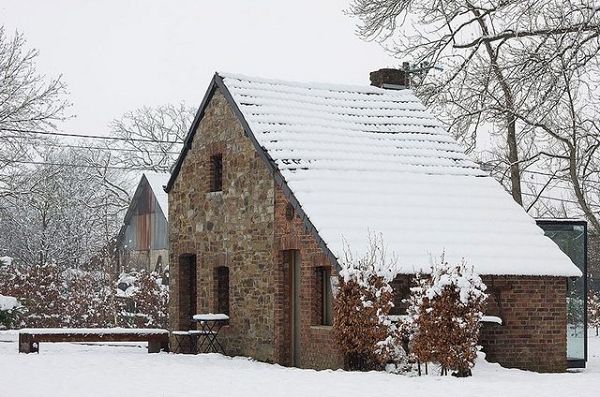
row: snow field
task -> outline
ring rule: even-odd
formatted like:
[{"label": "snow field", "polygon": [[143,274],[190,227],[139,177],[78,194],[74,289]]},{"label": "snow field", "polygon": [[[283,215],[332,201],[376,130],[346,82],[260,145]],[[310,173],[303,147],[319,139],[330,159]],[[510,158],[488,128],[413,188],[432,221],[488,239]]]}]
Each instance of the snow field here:
[{"label": "snow field", "polygon": [[255,362],[245,358],[230,358],[214,354],[204,355],[147,354],[144,348],[133,346],[115,346],[71,344],[41,344],[41,354],[17,354],[16,332],[0,332],[0,395],[10,397],[76,397],[145,396],[143,397],[214,395],[222,397],[235,396],[253,397],[284,396],[288,397],[323,396],[367,397],[372,396],[432,396],[456,397],[533,396],[556,397],[596,395],[600,381],[600,338],[590,338],[590,359],[588,369],[576,373],[554,374],[539,374],[525,371],[504,369],[479,359],[472,378],[462,379],[434,376],[408,377],[377,372],[361,373],[329,370],[321,371],[295,369]]}]

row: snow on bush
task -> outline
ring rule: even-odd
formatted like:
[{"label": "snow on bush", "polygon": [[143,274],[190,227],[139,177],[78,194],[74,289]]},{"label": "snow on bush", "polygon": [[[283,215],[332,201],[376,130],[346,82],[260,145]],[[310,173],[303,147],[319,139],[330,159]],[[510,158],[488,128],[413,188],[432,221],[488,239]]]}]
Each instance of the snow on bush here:
[{"label": "snow on bush", "polygon": [[600,327],[600,293],[595,291],[591,290],[588,293],[587,304],[588,322],[588,326],[595,329],[596,336],[598,336],[598,331]]},{"label": "snow on bush", "polygon": [[[85,271],[74,269],[64,270],[53,264],[46,265],[18,266],[0,268],[0,292],[19,298],[27,310],[21,310],[12,317],[10,327],[56,328],[65,327],[74,328],[115,327],[167,327],[168,287],[162,284],[162,280],[158,274],[145,272],[124,275],[115,283],[108,274],[100,271]],[[117,288],[117,285],[124,286],[127,291]]]},{"label": "snow on bush", "polygon": [[17,323],[19,318],[25,310],[24,308],[17,299],[11,296],[5,296],[0,293],[0,329],[5,329],[14,327]]},{"label": "snow on bush", "polygon": [[79,272],[63,284],[68,288],[64,295],[66,300],[63,321],[63,326],[73,327],[108,327],[115,324],[115,301],[111,281],[103,273],[97,272]]},{"label": "snow on bush", "polygon": [[138,273],[125,273],[120,276],[118,283],[117,295],[120,299],[120,308],[119,323],[124,326],[143,327],[150,327],[167,328],[168,324],[168,286],[162,284],[162,279],[158,273],[142,271]]},{"label": "snow on bush", "polygon": [[103,327],[114,323],[114,309],[109,281],[91,272],[75,271],[66,271],[54,264],[44,264],[46,265],[19,266],[0,272],[0,289],[9,294],[18,297],[28,310],[19,319],[17,326],[34,327]]},{"label": "snow on bush", "polygon": [[6,256],[1,256],[0,259],[0,267],[3,266],[11,266],[13,259],[12,257]]},{"label": "snow on bush", "polygon": [[62,298],[64,289],[61,279],[61,273],[58,267],[54,265],[37,265],[29,267],[23,266],[6,269],[0,276],[0,287],[5,293],[19,298],[27,309],[26,313],[20,320],[18,326],[41,327],[58,327],[62,325],[62,317],[66,300]]},{"label": "snow on bush", "polygon": [[382,246],[373,241],[369,252],[361,258],[356,261],[347,249],[345,259],[340,263],[341,267],[339,285],[334,305],[334,317],[333,330],[335,338],[344,355],[344,366],[350,370],[363,370],[382,369],[394,352],[394,338],[390,321],[388,317],[390,310],[393,306],[392,299],[392,289],[389,284],[393,275],[386,270],[390,268],[385,266],[385,255]]},{"label": "snow on bush", "polygon": [[484,302],[487,296],[484,292],[486,288],[481,279],[465,262],[452,266],[443,259],[432,267],[431,275],[418,275],[415,281],[415,287],[411,288],[411,295],[409,299],[408,324],[413,333],[410,345],[411,353],[421,362],[434,362],[442,366],[442,373],[452,370],[456,376],[469,376],[477,355],[477,344]]}]

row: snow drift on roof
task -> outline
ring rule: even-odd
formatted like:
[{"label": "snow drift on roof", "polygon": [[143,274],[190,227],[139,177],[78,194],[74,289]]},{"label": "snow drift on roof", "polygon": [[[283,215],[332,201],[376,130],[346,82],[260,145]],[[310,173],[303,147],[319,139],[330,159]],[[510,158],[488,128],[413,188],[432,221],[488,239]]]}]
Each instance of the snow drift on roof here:
[{"label": "snow drift on roof", "polygon": [[328,248],[338,257],[343,254],[345,243],[356,253],[366,252],[370,233],[381,233],[388,249],[397,255],[397,271],[403,273],[428,270],[433,260],[444,252],[447,260],[458,261],[463,258],[481,274],[577,276],[582,274],[575,266],[498,184],[465,155],[461,146],[452,138],[443,125],[430,114],[410,90],[386,90],[368,86],[346,86],[294,83],[227,74],[220,75],[260,145],[266,150]]},{"label": "snow drift on roof", "polygon": [[168,196],[163,187],[167,184],[170,177],[170,173],[165,173],[145,172],[144,174],[157,200],[163,214],[168,221]]}]

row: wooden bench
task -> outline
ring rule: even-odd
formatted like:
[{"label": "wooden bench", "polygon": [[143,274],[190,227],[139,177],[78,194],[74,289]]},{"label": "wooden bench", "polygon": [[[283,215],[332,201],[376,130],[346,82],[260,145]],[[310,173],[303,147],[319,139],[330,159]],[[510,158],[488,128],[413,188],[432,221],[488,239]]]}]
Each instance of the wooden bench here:
[{"label": "wooden bench", "polygon": [[169,334],[167,330],[161,329],[136,329],[114,328],[92,328],[78,329],[56,328],[41,328],[37,329],[21,329],[19,332],[19,353],[28,353],[39,352],[39,346],[40,342],[142,342],[148,342],[148,353],[157,353],[161,350],[168,351]]}]

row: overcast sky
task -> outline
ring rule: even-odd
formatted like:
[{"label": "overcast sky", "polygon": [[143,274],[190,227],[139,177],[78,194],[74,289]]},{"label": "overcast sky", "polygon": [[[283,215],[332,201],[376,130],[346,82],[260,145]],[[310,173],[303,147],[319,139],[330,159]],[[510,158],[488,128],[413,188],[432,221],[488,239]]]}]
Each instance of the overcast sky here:
[{"label": "overcast sky", "polygon": [[223,71],[265,77],[305,81],[368,84],[368,72],[382,67],[397,66],[399,62],[384,52],[377,43],[362,42],[355,34],[355,20],[343,13],[351,0],[305,0],[301,1],[267,0],[166,1],[84,0],[1,0],[0,5],[0,21],[9,34],[17,30],[25,35],[30,46],[39,49],[38,67],[41,72],[50,75],[61,74],[68,85],[73,106],[71,112],[78,117],[59,127],[67,132],[107,134],[107,123],[125,112],[146,105],[184,102],[197,107],[214,72]]}]

